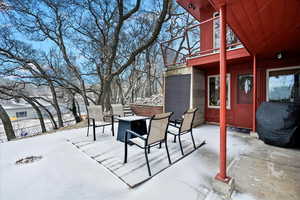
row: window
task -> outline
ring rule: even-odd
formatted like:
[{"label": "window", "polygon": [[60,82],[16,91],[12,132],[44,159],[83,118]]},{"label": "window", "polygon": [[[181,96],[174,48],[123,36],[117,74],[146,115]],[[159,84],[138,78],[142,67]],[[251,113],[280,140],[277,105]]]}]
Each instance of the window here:
[{"label": "window", "polygon": [[19,118],[27,117],[27,112],[25,111],[21,112],[16,112],[16,117]]},{"label": "window", "polygon": [[[219,108],[220,104],[220,100],[219,96],[220,90],[220,84],[219,75],[211,75],[213,76],[208,76],[208,107],[211,108]],[[230,76],[231,75],[227,74],[227,82],[226,86],[227,90],[226,104],[227,109],[230,109]]]},{"label": "window", "polygon": [[[219,18],[218,18],[213,21],[213,47],[216,48],[220,48],[220,22]],[[227,27],[227,31],[226,35],[227,45],[234,44],[238,43],[239,41],[237,37],[235,35],[232,29],[228,26]],[[228,47],[228,49],[232,49],[237,48],[243,46],[241,45],[237,45],[239,46],[234,45],[236,46],[232,46]],[[219,13],[217,12],[216,11],[213,15],[213,17],[215,17],[219,16]]]},{"label": "window", "polygon": [[290,68],[280,69],[276,69],[268,70],[267,73],[267,100],[271,102],[300,102],[300,67],[292,67]]}]

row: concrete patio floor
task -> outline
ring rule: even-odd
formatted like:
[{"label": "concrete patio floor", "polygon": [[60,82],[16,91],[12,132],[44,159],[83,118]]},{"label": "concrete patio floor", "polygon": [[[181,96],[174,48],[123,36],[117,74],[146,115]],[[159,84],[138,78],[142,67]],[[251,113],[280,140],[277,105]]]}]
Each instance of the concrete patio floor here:
[{"label": "concrete patio floor", "polygon": [[[202,140],[206,140],[207,144],[186,157],[143,184],[133,189],[131,189],[114,176],[101,165],[66,140],[86,135],[86,128],[63,131],[47,135],[43,135],[26,139],[0,144],[0,199],[8,200],[20,199],[24,200],[41,199],[73,199],[86,199],[90,200],[97,199],[162,199],[217,200],[221,198],[212,191],[212,184],[213,178],[218,171],[219,131],[218,126],[208,125],[204,125],[194,129],[194,136]],[[229,169],[234,169],[232,174],[236,179],[236,183],[241,187],[237,187],[240,192],[234,194],[232,199],[237,200],[246,200],[263,199],[260,190],[266,191],[262,187],[266,187],[269,185],[258,185],[254,179],[245,178],[240,179],[237,177],[251,177],[249,171],[259,175],[259,165],[255,165],[256,171],[251,169],[251,160],[243,158],[249,155],[254,155],[255,148],[260,147],[257,153],[258,161],[260,156],[259,152],[268,153],[269,146],[262,144],[258,140],[248,137],[243,137],[243,134],[230,131],[228,133],[228,165],[234,160]],[[44,157],[39,161],[24,165],[14,165],[15,161],[21,158],[32,155]],[[287,163],[286,156],[291,157],[292,161],[294,156],[300,156],[295,153],[284,152],[283,154],[272,154],[272,159],[277,160],[276,156],[281,156],[283,162]],[[299,177],[299,166],[297,163],[293,168],[295,171],[294,177]],[[294,184],[294,189],[298,187],[299,183],[291,181],[288,178],[285,185]],[[275,164],[275,168],[269,168],[266,170],[273,170],[274,174],[269,177],[279,175]],[[275,192],[286,190],[279,185]],[[101,141],[101,131],[99,131],[98,138]],[[109,136],[111,132],[105,132],[105,137]],[[253,189],[247,188],[251,183]],[[271,182],[274,186],[278,183]],[[284,198],[292,200],[294,198]],[[265,199],[272,200],[272,198]]]},{"label": "concrete patio floor", "polygon": [[230,176],[234,177],[236,189],[243,193],[248,193],[253,195],[260,200],[278,200],[282,199],[287,200],[300,200],[300,150],[281,148],[264,144],[262,141],[254,139],[248,141],[252,148],[250,152],[243,153],[233,161],[229,171]]}]

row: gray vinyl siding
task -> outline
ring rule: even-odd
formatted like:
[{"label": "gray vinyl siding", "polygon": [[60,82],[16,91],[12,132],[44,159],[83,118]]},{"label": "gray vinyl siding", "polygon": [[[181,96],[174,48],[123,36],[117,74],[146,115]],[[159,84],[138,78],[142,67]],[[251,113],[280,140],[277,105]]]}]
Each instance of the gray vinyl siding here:
[{"label": "gray vinyl siding", "polygon": [[173,120],[176,119],[180,119],[182,115],[190,106],[190,102],[191,74],[186,74],[182,75],[177,75],[169,76],[165,78],[165,111],[168,112],[174,112],[174,113],[171,119]]}]

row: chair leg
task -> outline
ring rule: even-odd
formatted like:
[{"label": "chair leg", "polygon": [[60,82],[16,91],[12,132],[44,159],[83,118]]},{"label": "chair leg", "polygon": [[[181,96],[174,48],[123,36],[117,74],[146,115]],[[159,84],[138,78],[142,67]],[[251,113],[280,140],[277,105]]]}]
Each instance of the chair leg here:
[{"label": "chair leg", "polygon": [[172,164],[171,161],[168,148],[167,144],[167,140],[165,140],[165,145],[167,153],[169,164]]},{"label": "chair leg", "polygon": [[182,146],[180,134],[178,136],[181,152],[183,156],[184,155]]},{"label": "chair leg", "polygon": [[161,148],[162,144],[162,142],[160,142],[159,145],[159,150]]},{"label": "chair leg", "polygon": [[103,125],[102,130],[102,134],[104,134],[105,125],[104,127]]},{"label": "chair leg", "polygon": [[89,130],[90,124],[90,120],[88,118],[88,122],[87,133],[87,138],[89,135]]},{"label": "chair leg", "polygon": [[174,135],[174,141],[172,142],[176,143],[176,135]]},{"label": "chair leg", "polygon": [[125,141],[125,150],[124,159],[124,163],[127,163],[127,154],[128,148],[127,141]]},{"label": "chair leg", "polygon": [[96,131],[95,128],[96,130],[95,124],[95,120],[93,118],[93,138],[95,142],[96,140]]},{"label": "chair leg", "polygon": [[114,136],[114,121],[112,121],[112,125],[111,130],[112,128],[111,132],[112,130],[112,136]]},{"label": "chair leg", "polygon": [[195,150],[196,148],[195,141],[193,136],[192,129],[191,131],[191,136],[194,148]]},{"label": "chair leg", "polygon": [[144,150],[145,152],[145,156],[147,165],[148,171],[149,176],[151,176],[151,172],[148,158],[147,152],[147,148],[146,146]]},{"label": "chair leg", "polygon": [[148,153],[150,153],[150,146],[148,146]]}]

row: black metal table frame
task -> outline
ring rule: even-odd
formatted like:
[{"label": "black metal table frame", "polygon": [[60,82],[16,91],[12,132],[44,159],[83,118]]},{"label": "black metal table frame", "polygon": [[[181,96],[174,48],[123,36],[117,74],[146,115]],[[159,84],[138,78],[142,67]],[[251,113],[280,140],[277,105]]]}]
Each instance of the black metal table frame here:
[{"label": "black metal table frame", "polygon": [[[142,119],[134,120],[130,121],[126,120],[118,119],[119,123],[118,130],[117,140],[123,142],[125,142],[125,135],[127,130],[131,130],[136,132],[140,134],[141,135],[147,134],[147,127],[146,120],[149,118],[146,118]],[[135,137],[134,134],[133,137]],[[140,123],[142,124],[139,124]]]}]

